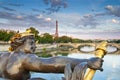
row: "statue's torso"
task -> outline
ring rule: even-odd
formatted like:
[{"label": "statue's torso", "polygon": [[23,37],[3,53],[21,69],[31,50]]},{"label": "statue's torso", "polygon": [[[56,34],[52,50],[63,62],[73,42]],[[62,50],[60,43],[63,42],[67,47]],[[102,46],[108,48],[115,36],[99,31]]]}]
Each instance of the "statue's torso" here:
[{"label": "statue's torso", "polygon": [[26,79],[30,77],[29,71],[27,71],[23,69],[23,64],[21,63],[25,60],[25,56],[21,53],[15,53],[13,54],[7,53],[3,54],[2,53],[0,60],[0,71],[2,75],[3,78],[9,78],[13,80],[28,80]]}]

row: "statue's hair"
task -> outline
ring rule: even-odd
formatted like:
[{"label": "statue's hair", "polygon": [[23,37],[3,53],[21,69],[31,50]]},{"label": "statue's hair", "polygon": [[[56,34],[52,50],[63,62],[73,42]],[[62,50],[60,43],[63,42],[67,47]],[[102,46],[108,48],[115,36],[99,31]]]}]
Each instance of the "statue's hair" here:
[{"label": "statue's hair", "polygon": [[15,51],[19,46],[23,45],[27,38],[28,39],[34,39],[34,36],[33,35],[23,36],[21,36],[18,32],[17,34],[13,36],[10,40],[10,44],[9,51]]}]

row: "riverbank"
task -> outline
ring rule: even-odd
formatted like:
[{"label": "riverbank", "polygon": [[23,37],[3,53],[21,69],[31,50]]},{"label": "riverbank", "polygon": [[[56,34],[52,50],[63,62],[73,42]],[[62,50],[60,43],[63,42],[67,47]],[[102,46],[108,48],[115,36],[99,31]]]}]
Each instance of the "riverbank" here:
[{"label": "riverbank", "polygon": [[[63,45],[64,46],[60,46],[57,44],[38,44],[36,45],[37,47],[35,53],[36,53],[40,56],[43,54],[49,55],[49,54],[53,56],[60,55],[65,55],[73,53],[78,53],[87,54],[91,54],[95,52],[95,50],[94,46],[91,46],[85,45],[81,47],[77,48],[72,47],[68,45],[67,46]],[[118,46],[118,48],[114,46],[108,46],[107,49],[108,54],[120,54],[120,49],[119,48],[120,46]],[[0,44],[0,52],[4,51],[8,51],[8,49],[10,45],[8,44]]]}]

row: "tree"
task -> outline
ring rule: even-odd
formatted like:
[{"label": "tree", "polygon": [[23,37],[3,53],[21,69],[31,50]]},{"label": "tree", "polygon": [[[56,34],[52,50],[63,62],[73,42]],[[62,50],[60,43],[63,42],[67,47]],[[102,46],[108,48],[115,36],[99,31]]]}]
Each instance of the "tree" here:
[{"label": "tree", "polygon": [[31,30],[31,33],[35,34],[36,37],[39,33],[40,32],[33,27],[31,27],[25,30]]},{"label": "tree", "polygon": [[16,33],[15,31],[7,30],[0,30],[0,40],[3,41],[9,41],[12,36]]},{"label": "tree", "polygon": [[48,33],[44,33],[42,37],[40,38],[42,38],[41,43],[53,43],[53,36]]},{"label": "tree", "polygon": [[35,34],[35,39],[38,40],[39,38],[38,33],[39,35],[39,31],[34,28],[35,27],[31,27],[25,30],[31,30],[31,33]]},{"label": "tree", "polygon": [[72,43],[79,43],[80,41],[80,39],[74,38],[76,39],[72,39]]},{"label": "tree", "polygon": [[72,38],[71,38],[67,36],[63,36],[58,38],[58,42],[69,43],[67,42],[72,42]]}]

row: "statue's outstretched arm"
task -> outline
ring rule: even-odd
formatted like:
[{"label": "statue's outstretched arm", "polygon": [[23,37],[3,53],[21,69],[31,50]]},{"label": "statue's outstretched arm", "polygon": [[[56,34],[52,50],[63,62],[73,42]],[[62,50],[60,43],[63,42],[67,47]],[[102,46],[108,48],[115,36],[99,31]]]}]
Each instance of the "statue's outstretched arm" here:
[{"label": "statue's outstretched arm", "polygon": [[23,61],[23,65],[25,68],[26,69],[30,71],[40,72],[49,73],[64,73],[64,69],[66,65],[67,64],[71,64],[72,68],[78,64],[82,62],[86,62],[89,60],[87,59],[77,59],[65,57],[58,57],[44,58],[37,57],[36,55],[32,54],[28,54],[28,56],[24,62]]},{"label": "statue's outstretched arm", "polygon": [[89,68],[96,69],[94,70],[100,69],[100,68],[102,64],[101,65],[102,61],[102,60],[98,58],[88,59],[79,59],[64,57],[60,56],[62,57],[57,57],[45,58],[37,57],[36,55],[32,54],[28,54],[26,58],[23,63],[24,68],[29,71],[41,72],[48,73],[64,73],[64,69],[67,64],[70,64],[72,69],[78,64],[82,63],[83,62],[87,62]]}]

